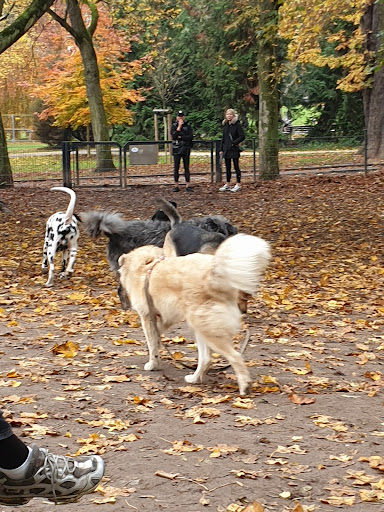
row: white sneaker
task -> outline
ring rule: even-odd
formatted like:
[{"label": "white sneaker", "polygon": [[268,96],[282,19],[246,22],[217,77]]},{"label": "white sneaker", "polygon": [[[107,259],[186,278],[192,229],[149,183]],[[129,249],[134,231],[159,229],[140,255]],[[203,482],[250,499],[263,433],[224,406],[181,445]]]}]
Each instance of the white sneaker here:
[{"label": "white sneaker", "polygon": [[236,184],[231,190],[230,188],[231,192],[233,192],[241,191],[241,186],[238,184]]},{"label": "white sneaker", "polygon": [[100,482],[104,474],[104,462],[99,455],[81,456],[75,458],[51,454],[47,450],[36,445],[31,445],[32,453],[31,460],[24,479],[20,480],[13,480],[0,471],[0,505],[24,505],[35,497],[45,498],[58,504],[70,503],[76,501],[82,496],[93,491]]},{"label": "white sneaker", "polygon": [[228,191],[232,190],[230,188],[226,183],[225,185],[219,188],[219,191],[224,192],[224,191]]}]

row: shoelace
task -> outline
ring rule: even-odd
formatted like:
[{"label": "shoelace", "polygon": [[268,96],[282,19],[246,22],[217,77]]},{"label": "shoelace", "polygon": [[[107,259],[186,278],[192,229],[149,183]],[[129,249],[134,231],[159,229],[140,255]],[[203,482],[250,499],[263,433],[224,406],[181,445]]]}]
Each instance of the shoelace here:
[{"label": "shoelace", "polygon": [[[54,502],[57,503],[57,499],[55,487],[55,484],[61,480],[65,475],[65,474],[73,472],[74,468],[74,462],[70,459],[64,456],[56,455],[50,453],[46,450],[42,449],[45,455],[44,463],[41,472],[47,476],[51,481],[52,487],[52,491]],[[71,462],[73,467],[71,471],[69,466],[69,462]]]}]

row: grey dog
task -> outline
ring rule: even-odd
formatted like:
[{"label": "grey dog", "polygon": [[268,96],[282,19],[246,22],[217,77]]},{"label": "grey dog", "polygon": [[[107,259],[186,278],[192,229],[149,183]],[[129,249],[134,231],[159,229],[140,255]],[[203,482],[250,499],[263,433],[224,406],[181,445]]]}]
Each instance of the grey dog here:
[{"label": "grey dog", "polygon": [[[80,213],[80,217],[86,231],[91,237],[96,238],[102,235],[108,237],[107,255],[108,261],[118,280],[119,259],[122,254],[126,254],[139,247],[147,245],[154,245],[158,247],[163,247],[164,241],[167,234],[171,229],[173,224],[178,221],[171,219],[173,223],[154,220],[139,220],[125,221],[120,214],[98,210],[93,210]],[[198,217],[184,221],[200,228],[206,231],[213,233],[221,233],[226,238],[237,233],[237,228],[230,223],[225,217],[219,215],[213,216]],[[118,292],[123,309],[128,309],[130,305],[127,299],[126,294],[122,293],[120,282]]]}]

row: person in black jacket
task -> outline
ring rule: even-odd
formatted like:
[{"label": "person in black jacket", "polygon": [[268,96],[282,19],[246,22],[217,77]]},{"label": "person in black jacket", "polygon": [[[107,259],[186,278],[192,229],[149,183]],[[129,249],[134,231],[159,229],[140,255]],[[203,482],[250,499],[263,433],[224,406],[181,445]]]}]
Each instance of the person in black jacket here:
[{"label": "person in black jacket", "polygon": [[[228,109],[225,114],[225,118],[222,123],[223,125],[223,133],[220,148],[220,156],[224,158],[226,169],[226,183],[218,190],[223,191],[227,191],[236,192],[241,190],[241,173],[239,165],[240,151],[241,151],[239,145],[245,138],[244,132],[237,115],[233,109]],[[233,162],[236,174],[236,185],[232,188],[230,187],[231,173],[231,159]]]},{"label": "person in black jacket", "polygon": [[186,185],[186,192],[192,192],[193,190],[190,186],[190,173],[189,169],[190,161],[190,153],[192,145],[193,134],[192,129],[186,120],[183,112],[179,111],[176,118],[176,122],[171,126],[172,148],[172,152],[174,160],[174,176],[175,186],[173,190],[175,192],[179,192],[179,171],[181,159],[183,159],[184,170]]}]

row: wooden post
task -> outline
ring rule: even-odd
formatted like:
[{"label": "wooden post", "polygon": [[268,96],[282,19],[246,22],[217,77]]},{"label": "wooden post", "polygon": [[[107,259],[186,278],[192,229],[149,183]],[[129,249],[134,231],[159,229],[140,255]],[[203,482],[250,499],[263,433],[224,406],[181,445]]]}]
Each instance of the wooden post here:
[{"label": "wooden post", "polygon": [[157,113],[154,113],[154,123],[155,137],[155,141],[157,141],[159,140],[158,125],[158,117]]}]

